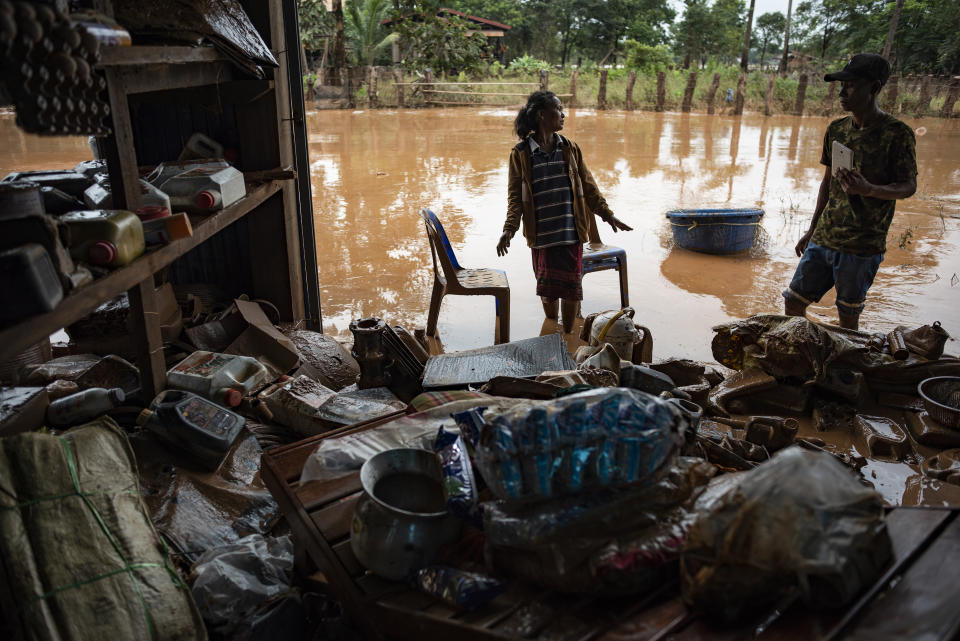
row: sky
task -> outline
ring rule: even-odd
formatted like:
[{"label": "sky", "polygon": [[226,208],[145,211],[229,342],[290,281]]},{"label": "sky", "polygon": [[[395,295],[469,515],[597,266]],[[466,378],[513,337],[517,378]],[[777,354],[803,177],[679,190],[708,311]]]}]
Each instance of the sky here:
[{"label": "sky", "polygon": [[[754,14],[755,18],[761,14],[778,11],[786,15],[788,2],[785,0],[755,0],[755,9]],[[684,7],[682,0],[670,0],[677,13],[678,19],[681,15]],[[746,7],[749,7],[749,0],[745,0]],[[795,5],[801,0],[794,0]]]}]

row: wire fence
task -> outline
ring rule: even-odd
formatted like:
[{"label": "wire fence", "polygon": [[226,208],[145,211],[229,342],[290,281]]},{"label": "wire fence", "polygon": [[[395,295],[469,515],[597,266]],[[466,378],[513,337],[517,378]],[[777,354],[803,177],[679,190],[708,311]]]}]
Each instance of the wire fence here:
[{"label": "wire fence", "polygon": [[[343,73],[338,87],[319,85],[311,75],[306,78],[305,93],[315,108],[375,108],[453,106],[515,107],[524,103],[524,98],[536,89],[549,89],[559,96],[566,107],[735,114],[750,111],[770,114],[829,115],[841,113],[836,84],[823,81],[823,71],[795,71],[785,75],[756,70],[744,74],[737,66],[713,71],[673,70],[647,73],[617,69],[564,73],[546,72],[467,78],[434,77],[433,72],[413,73],[390,68],[374,67],[352,69]],[[909,116],[960,117],[960,76],[893,75],[880,95],[881,107],[891,113]]]}]

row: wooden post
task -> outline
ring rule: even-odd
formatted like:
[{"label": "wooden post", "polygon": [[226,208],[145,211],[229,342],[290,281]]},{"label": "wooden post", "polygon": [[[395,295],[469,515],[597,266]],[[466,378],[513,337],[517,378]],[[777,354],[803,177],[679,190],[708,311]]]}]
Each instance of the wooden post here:
[{"label": "wooden post", "polygon": [[166,386],[166,370],[157,299],[154,287],[154,279],[152,275],[128,290],[133,339],[139,350],[137,364],[140,371],[141,389],[147,397],[156,397]]},{"label": "wooden post", "polygon": [[368,92],[369,108],[375,108],[378,106],[377,87],[377,70],[375,66],[370,67]]},{"label": "wooden post", "polygon": [[685,113],[690,112],[696,83],[698,74],[696,71],[691,71],[688,75],[688,79],[684,94],[681,111]]},{"label": "wooden post", "polygon": [[631,71],[628,77],[628,81],[626,89],[626,100],[625,105],[627,110],[634,110],[635,106],[633,98],[633,92],[637,76],[637,71]]},{"label": "wooden post", "polygon": [[794,115],[803,116],[805,97],[808,81],[808,74],[801,74],[799,78],[796,100],[794,107]]},{"label": "wooden post", "polygon": [[720,83],[720,73],[715,73],[706,93],[707,113],[713,115],[715,110],[714,105],[714,99]]},{"label": "wooden post", "polygon": [[548,91],[549,83],[549,72],[546,70],[540,70],[539,74],[540,76],[540,91]]},{"label": "wooden post", "polygon": [[607,108],[606,93],[608,70],[603,69],[600,71],[598,97],[598,109],[603,110]]},{"label": "wooden post", "polygon": [[837,93],[837,82],[830,82],[829,85],[828,91],[824,99],[822,106],[823,115],[828,115],[832,112]]},{"label": "wooden post", "polygon": [[915,113],[917,117],[923,116],[929,107],[930,102],[932,98],[932,89],[931,76],[929,75],[923,75],[920,86],[920,94]]},{"label": "wooden post", "polygon": [[657,74],[657,99],[655,109],[655,111],[660,112],[664,111],[666,93],[665,82],[665,72],[659,71]]},{"label": "wooden post", "polygon": [[949,84],[950,88],[944,103],[941,108],[939,116],[945,118],[953,117],[952,113],[954,106],[960,97],[960,76],[954,76]]},{"label": "wooden post", "polygon": [[569,107],[576,107],[577,89],[577,81],[579,73],[578,69],[571,72],[570,81],[570,90]]},{"label": "wooden post", "polygon": [[891,77],[888,85],[884,102],[886,110],[891,113],[896,113],[899,90],[900,78],[897,74]]},{"label": "wooden post", "polygon": [[404,75],[402,70],[396,69],[398,70],[394,70],[394,78],[397,97],[397,101],[398,107],[405,107],[404,84],[403,86]]},{"label": "wooden post", "polygon": [[737,87],[735,97],[735,102],[733,114],[736,115],[742,115],[745,101],[745,94],[746,74],[741,73],[738,78]]},{"label": "wooden post", "polygon": [[769,77],[765,97],[764,115],[768,116],[772,115],[772,103],[775,86],[776,75],[772,73]]},{"label": "wooden post", "polygon": [[429,104],[433,101],[434,77],[432,69],[427,69],[425,73],[425,83],[423,87],[424,99],[427,104]]}]

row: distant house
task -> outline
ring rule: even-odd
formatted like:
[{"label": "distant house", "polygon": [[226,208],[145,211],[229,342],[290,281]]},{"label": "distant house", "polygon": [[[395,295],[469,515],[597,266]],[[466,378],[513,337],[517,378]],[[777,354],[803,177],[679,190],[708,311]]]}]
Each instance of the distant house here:
[{"label": "distant house", "polygon": [[[487,53],[488,57],[499,61],[502,65],[505,61],[505,48],[503,42],[504,32],[512,28],[508,25],[492,20],[466,14],[460,11],[448,8],[439,8],[437,15],[442,19],[446,16],[456,16],[468,22],[471,26],[467,33],[479,32],[487,38]],[[399,63],[399,47],[394,43],[393,52],[394,63]],[[392,23],[392,19],[385,19],[382,24],[389,27]]]}]

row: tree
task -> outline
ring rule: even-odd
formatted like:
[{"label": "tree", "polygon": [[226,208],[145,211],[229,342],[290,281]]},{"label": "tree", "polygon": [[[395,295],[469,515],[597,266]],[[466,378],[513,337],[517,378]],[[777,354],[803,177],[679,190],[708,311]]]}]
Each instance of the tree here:
[{"label": "tree", "polygon": [[904,0],[897,0],[895,9],[891,20],[882,55],[885,58],[889,59],[893,43],[902,9],[904,4]]},{"label": "tree", "polygon": [[357,63],[369,66],[373,65],[378,54],[398,38],[396,34],[388,34],[382,23],[391,7],[389,0],[351,0],[347,5],[347,20],[350,38],[353,42]]},{"label": "tree", "polygon": [[455,15],[444,13],[441,18],[439,0],[393,0],[394,7],[390,14],[400,48],[403,66],[413,69],[430,68],[438,72],[456,72],[473,70],[480,65],[486,43],[483,35],[478,32],[471,33],[467,23]]},{"label": "tree", "polygon": [[785,16],[780,12],[769,12],[759,16],[756,22],[756,26],[762,44],[759,58],[762,69],[765,61],[765,55],[768,46],[777,47],[780,42],[779,38],[785,27]]},{"label": "tree", "polygon": [[740,66],[743,71],[747,71],[748,66],[752,27],[755,4],[755,0],[750,0],[749,10],[746,25],[744,32],[744,41],[741,58]]},{"label": "tree", "polygon": [[334,26],[332,16],[327,10],[322,0],[298,0],[298,15],[301,40],[308,50],[315,51],[323,49],[325,40],[332,34]]},{"label": "tree", "polygon": [[787,70],[789,49],[790,31],[790,27],[792,8],[792,0],[788,0],[788,9],[785,22],[783,48],[783,52],[779,67],[779,72],[784,74]]},{"label": "tree", "polygon": [[685,9],[681,20],[673,25],[674,49],[683,59],[683,68],[688,69],[693,61],[698,60],[705,54],[708,46],[707,40],[704,36],[708,33],[711,21],[709,8],[704,0],[685,0]]}]

